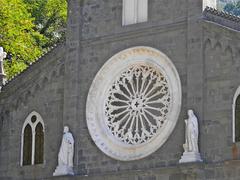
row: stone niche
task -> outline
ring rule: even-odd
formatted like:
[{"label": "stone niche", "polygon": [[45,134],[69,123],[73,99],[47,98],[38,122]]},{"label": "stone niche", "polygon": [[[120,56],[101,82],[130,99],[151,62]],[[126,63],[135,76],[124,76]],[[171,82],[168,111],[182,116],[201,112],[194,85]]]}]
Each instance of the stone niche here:
[{"label": "stone niche", "polygon": [[158,50],[148,47],[135,47],[119,52],[107,61],[99,71],[93,81],[88,94],[86,110],[88,128],[91,136],[98,148],[107,155],[115,159],[125,161],[140,159],[149,155],[161,147],[171,134],[177,122],[181,107],[181,100],[182,96],[180,79],[177,70],[169,58]]}]

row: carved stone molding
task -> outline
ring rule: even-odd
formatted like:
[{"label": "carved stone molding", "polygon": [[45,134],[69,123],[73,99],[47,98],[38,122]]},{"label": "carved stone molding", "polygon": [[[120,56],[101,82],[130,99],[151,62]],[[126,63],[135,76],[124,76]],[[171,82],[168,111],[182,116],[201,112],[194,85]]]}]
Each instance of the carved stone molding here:
[{"label": "carved stone molding", "polygon": [[125,161],[140,159],[147,156],[155,151],[162,146],[172,132],[177,122],[181,106],[181,85],[179,76],[175,67],[169,58],[158,50],[148,47],[134,47],[120,52],[107,61],[97,74],[92,84],[88,94],[86,112],[88,129],[92,138],[100,150],[112,158]]}]

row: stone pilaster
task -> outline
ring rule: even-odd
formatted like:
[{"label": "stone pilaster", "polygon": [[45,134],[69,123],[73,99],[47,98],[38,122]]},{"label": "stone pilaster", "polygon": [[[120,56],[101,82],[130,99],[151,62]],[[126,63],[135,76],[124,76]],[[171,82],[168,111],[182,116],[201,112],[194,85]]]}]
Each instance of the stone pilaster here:
[{"label": "stone pilaster", "polygon": [[[67,47],[66,54],[65,62],[64,85],[64,99],[63,122],[63,126],[68,125],[72,131],[73,136],[77,136],[78,130],[78,126],[76,126],[76,122],[78,122],[78,102],[79,98],[78,97],[80,93],[79,90],[79,86],[78,82],[79,72],[78,65],[79,67],[80,48],[81,34],[81,6],[82,0],[68,0],[68,20],[67,25],[68,27],[66,41],[66,49]],[[74,161],[74,166],[78,165],[77,164],[77,157],[78,147],[76,144],[75,148]]]},{"label": "stone pilaster", "polygon": [[188,0],[188,12],[187,35],[187,103],[188,109],[192,109],[196,112],[196,116],[197,116],[199,120],[200,142],[200,153],[201,151],[201,131],[203,116],[203,96],[204,78],[203,69],[204,67],[202,53],[202,28],[201,24],[202,8],[201,10],[202,4],[202,0]]}]

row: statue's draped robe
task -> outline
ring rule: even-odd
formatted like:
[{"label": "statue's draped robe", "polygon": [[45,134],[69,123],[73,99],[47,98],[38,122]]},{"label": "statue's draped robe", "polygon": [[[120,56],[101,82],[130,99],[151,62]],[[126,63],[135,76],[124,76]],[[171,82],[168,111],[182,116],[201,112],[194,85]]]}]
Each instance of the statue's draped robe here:
[{"label": "statue's draped robe", "polygon": [[192,113],[189,117],[188,121],[187,132],[188,146],[188,150],[191,152],[199,152],[198,147],[198,122],[196,116]]},{"label": "statue's draped robe", "polygon": [[74,145],[74,141],[73,137],[71,133],[68,132],[63,135],[61,146],[60,149],[58,156],[58,162],[61,167],[61,165],[66,166],[73,167],[73,161]]}]

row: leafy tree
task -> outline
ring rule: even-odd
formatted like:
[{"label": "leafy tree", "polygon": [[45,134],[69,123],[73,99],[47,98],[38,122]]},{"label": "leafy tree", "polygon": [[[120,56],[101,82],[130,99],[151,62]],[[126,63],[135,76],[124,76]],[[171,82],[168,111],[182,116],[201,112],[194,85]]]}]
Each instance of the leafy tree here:
[{"label": "leafy tree", "polygon": [[65,36],[65,32],[67,13],[67,4],[66,0],[24,0],[24,2],[28,5],[28,9],[29,11],[35,19],[34,22],[36,26],[39,33],[43,35],[48,40],[44,42],[43,41],[42,47],[45,48],[51,46],[56,43],[64,36]]},{"label": "leafy tree", "polygon": [[34,19],[32,18],[30,13],[28,13],[26,4],[21,0],[0,0],[0,6],[1,4],[0,13],[0,46],[2,46],[6,52],[12,56],[11,61],[5,61],[5,70],[8,78],[13,76],[17,73],[21,71],[26,68],[29,63],[33,62],[36,58],[40,56],[42,52],[42,48],[40,47],[38,43],[44,40],[44,36],[35,30],[35,26],[33,22]]},{"label": "leafy tree", "polygon": [[238,16],[240,16],[240,1],[239,1],[235,3],[231,2],[233,3],[227,3],[224,7],[224,11],[225,11],[231,14]]},{"label": "leafy tree", "polygon": [[5,70],[8,78],[9,78],[20,72],[28,66],[28,64],[32,62],[36,59],[45,51],[54,44],[58,42],[61,38],[65,36],[65,32],[67,13],[67,4],[66,0],[0,0],[0,44],[8,54],[10,60],[6,60],[4,63]]}]

